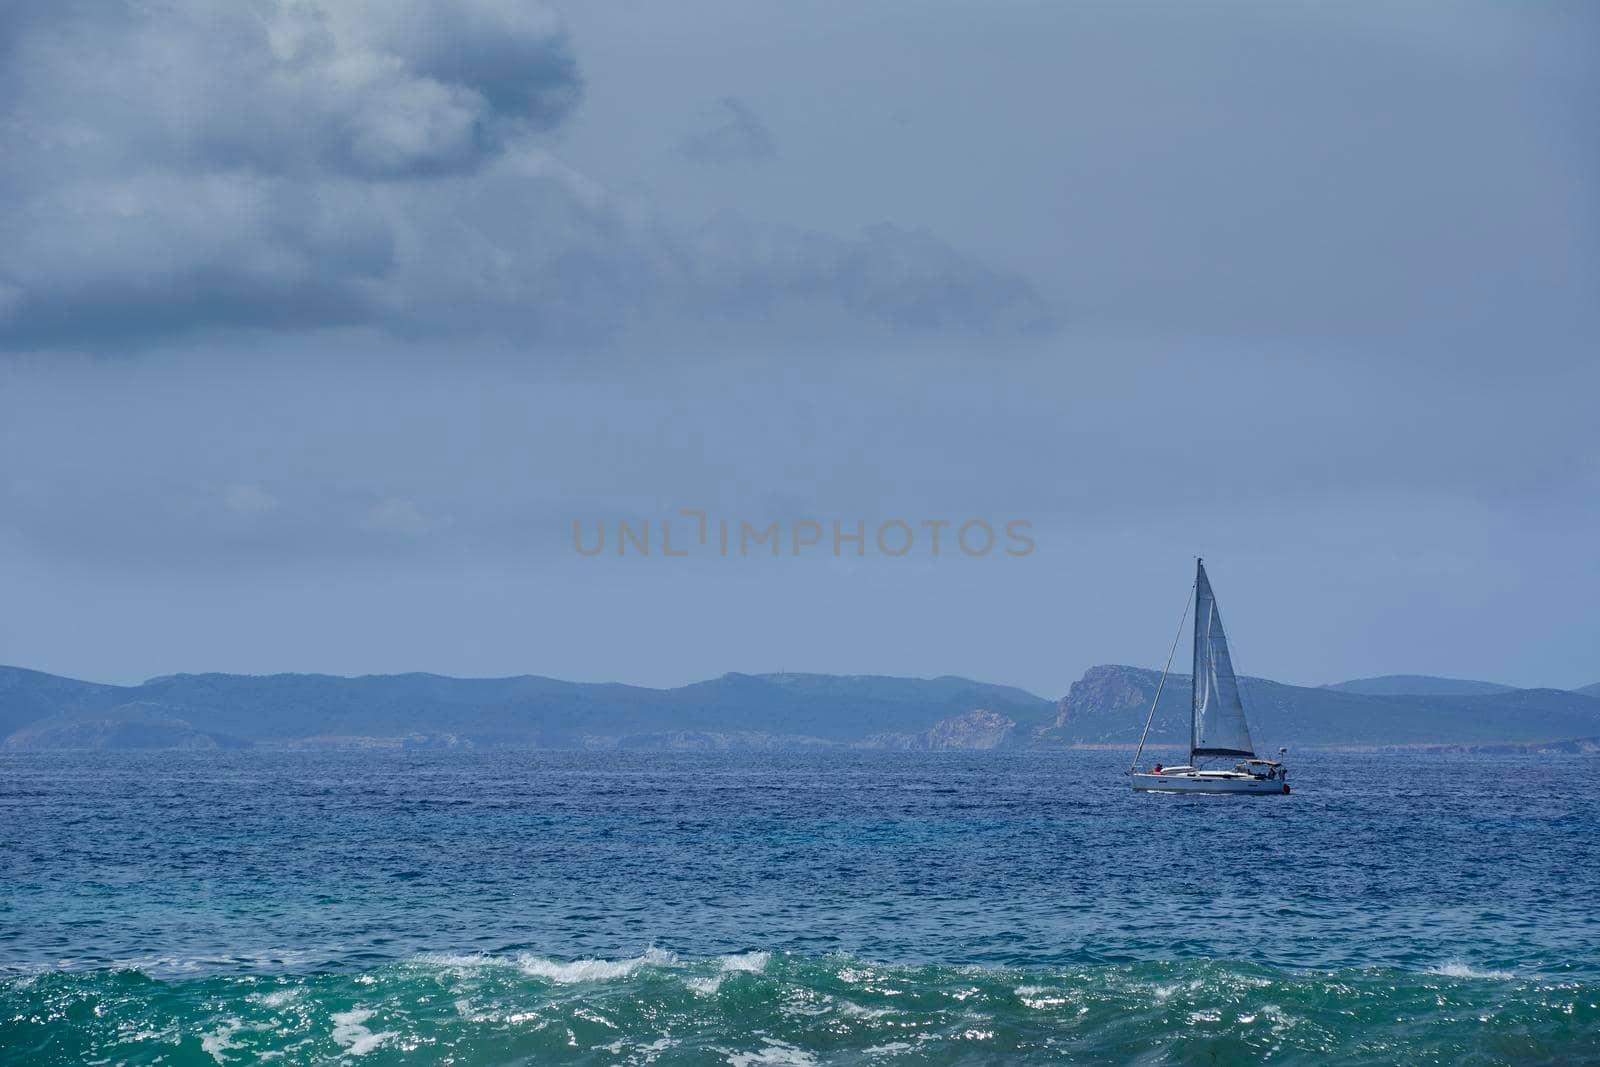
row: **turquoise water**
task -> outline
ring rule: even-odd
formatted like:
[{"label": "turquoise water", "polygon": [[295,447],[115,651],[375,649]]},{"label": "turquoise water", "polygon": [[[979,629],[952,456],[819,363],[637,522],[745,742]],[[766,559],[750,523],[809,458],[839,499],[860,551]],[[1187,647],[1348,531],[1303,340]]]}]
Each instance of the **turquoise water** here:
[{"label": "turquoise water", "polygon": [[1600,760],[1314,755],[1294,760],[1291,798],[1136,796],[1120,777],[1122,754],[723,756],[504,752],[424,755],[283,753],[7,756],[0,759],[0,1060],[22,1063],[458,1062],[859,1063],[915,1062],[1388,1063],[1600,1062],[1600,823],[1590,800]]}]

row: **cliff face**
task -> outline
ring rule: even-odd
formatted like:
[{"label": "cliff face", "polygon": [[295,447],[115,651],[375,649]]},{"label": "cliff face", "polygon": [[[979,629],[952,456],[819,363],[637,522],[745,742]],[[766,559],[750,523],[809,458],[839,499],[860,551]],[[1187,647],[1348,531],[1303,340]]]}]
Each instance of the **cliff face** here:
[{"label": "cliff face", "polygon": [[975,709],[969,712],[941,720],[928,730],[917,733],[894,732],[874,734],[857,743],[854,747],[902,750],[964,750],[971,751],[1005,749],[1025,746],[1028,739],[1013,719],[989,709]]},{"label": "cliff face", "polygon": [[[1090,668],[1082,678],[1072,684],[1067,695],[1058,703],[1056,719],[1049,734],[1069,743],[1100,744],[1137,743],[1160,679],[1159,672],[1133,667],[1109,665]],[[1168,676],[1151,734],[1152,739],[1188,738],[1189,676],[1173,674]]]},{"label": "cliff face", "polygon": [[942,720],[927,732],[928,748],[935,749],[985,750],[1014,747],[1020,743],[1017,722],[996,712],[985,709],[976,709],[963,715]]},{"label": "cliff face", "polygon": [[55,727],[41,727],[19,732],[6,739],[2,747],[9,751],[95,750],[121,751],[155,749],[214,750],[252,747],[250,742],[225,735],[194,730],[185,724],[131,723],[110,719],[79,720]]},{"label": "cliff face", "polygon": [[755,752],[828,749],[833,743],[820,738],[753,731],[724,733],[699,731],[668,731],[655,733],[629,735],[618,739],[604,738],[586,739],[586,748],[658,751],[721,752],[740,751]]},{"label": "cliff face", "polygon": [[[1147,708],[1160,678],[1154,672],[1143,669],[1119,666],[1096,666],[1090,668],[1081,679],[1071,684],[1068,694],[1059,701],[1055,727],[1062,730],[1076,723],[1093,723],[1107,716],[1121,713],[1132,707],[1141,706]],[[1168,683],[1170,687],[1181,681],[1183,689],[1187,689],[1188,677],[1169,676]]]},{"label": "cliff face", "polygon": [[154,704],[131,703],[111,708],[95,717],[44,720],[12,734],[0,742],[0,749],[8,751],[185,749],[207,750],[249,748],[252,742],[231,735],[198,729],[192,723],[171,714],[170,710]]}]

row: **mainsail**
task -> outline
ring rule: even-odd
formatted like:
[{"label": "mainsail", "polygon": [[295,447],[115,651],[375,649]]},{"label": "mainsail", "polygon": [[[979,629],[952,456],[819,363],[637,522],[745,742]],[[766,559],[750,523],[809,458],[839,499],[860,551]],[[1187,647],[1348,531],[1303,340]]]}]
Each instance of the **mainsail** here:
[{"label": "mainsail", "polygon": [[1251,757],[1255,755],[1218,608],[1202,562],[1197,562],[1192,699],[1191,758],[1203,756],[1230,756]]}]

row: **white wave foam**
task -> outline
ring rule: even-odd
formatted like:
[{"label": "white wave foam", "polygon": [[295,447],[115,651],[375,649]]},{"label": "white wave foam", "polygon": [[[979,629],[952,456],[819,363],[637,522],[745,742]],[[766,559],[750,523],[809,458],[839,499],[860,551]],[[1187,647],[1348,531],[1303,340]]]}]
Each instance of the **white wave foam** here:
[{"label": "white wave foam", "polygon": [[639,957],[622,960],[585,959],[565,962],[525,954],[518,957],[517,966],[527,975],[562,984],[605,981],[631,976],[643,967],[661,967],[673,965],[677,960],[673,954],[652,947]]},{"label": "white wave foam", "polygon": [[765,951],[753,951],[748,953],[728,955],[721,958],[720,962],[721,970],[730,973],[741,972],[756,973],[764,970],[770,962],[772,953]]},{"label": "white wave foam", "polygon": [[242,1020],[230,1019],[223,1022],[216,1031],[202,1036],[201,1043],[202,1050],[208,1054],[219,1064],[226,1064],[228,1060],[224,1053],[228,1050],[242,1048],[230,1040],[242,1027]]},{"label": "white wave foam", "polygon": [[764,970],[771,960],[771,953],[764,951],[752,951],[747,953],[726,955],[718,959],[718,974],[710,977],[692,977],[685,980],[689,988],[701,995],[711,995],[717,992],[726,976],[741,973],[758,973]]},{"label": "white wave foam", "polygon": [[[119,1037],[115,1044],[136,1044],[148,1041],[158,1041],[174,1044],[181,1044],[181,1039],[176,1025],[168,1025],[159,1030],[146,1028],[130,1032],[119,1032]],[[204,1049],[204,1036],[201,1044]]]},{"label": "white wave foam", "polygon": [[[645,968],[666,968],[682,963],[697,964],[695,960],[683,961],[673,953],[652,947],[638,957],[613,960],[594,958],[563,961],[524,952],[512,959],[479,953],[421,953],[411,959],[411,964],[461,971],[469,971],[501,967],[515,967],[528,976],[562,984],[604,981],[628,977]],[[772,954],[765,950],[715,957],[719,977],[689,980],[689,984],[703,992],[714,992],[725,975],[739,973],[760,973],[770,964]]]},{"label": "white wave foam", "polygon": [[868,1047],[862,1050],[862,1054],[866,1056],[897,1055],[914,1050],[915,1046],[908,1042],[891,1042],[886,1044]]},{"label": "white wave foam", "polygon": [[461,970],[471,970],[487,967],[508,965],[508,961],[480,953],[463,954],[455,953],[422,953],[413,958],[413,962],[422,965]]},{"label": "white wave foam", "polygon": [[334,1026],[332,1033],[333,1040],[346,1049],[346,1054],[354,1056],[364,1055],[398,1035],[391,1031],[374,1033],[363,1024],[375,1014],[372,1010],[354,1009],[348,1012],[336,1013],[331,1016]]},{"label": "white wave foam", "polygon": [[1451,961],[1446,963],[1429,968],[1428,973],[1449,977],[1506,980],[1511,980],[1517,977],[1514,973],[1502,970],[1480,970],[1458,961]]},{"label": "white wave foam", "polygon": [[269,1008],[279,1008],[294,1000],[302,991],[298,988],[286,988],[267,993],[250,994],[246,999],[251,1002],[260,1004]]},{"label": "white wave foam", "polygon": [[502,1024],[518,1026],[534,1023],[534,1030],[542,1029],[552,1024],[552,1020],[542,1018],[537,1011],[518,1011],[508,1012],[476,1010],[468,998],[459,998],[452,1003],[459,1017],[472,1024]]},{"label": "white wave foam", "polygon": [[1014,993],[1023,1005],[1034,1010],[1040,1010],[1062,1006],[1071,1001],[1062,989],[1035,985],[1016,986]]},{"label": "white wave foam", "polygon": [[[633,1045],[632,1054],[626,1062],[646,1064],[655,1062],[661,1053],[673,1048],[676,1043],[671,1037],[663,1037],[649,1043]],[[613,1056],[619,1056],[630,1047],[628,1041],[621,1039],[605,1045],[596,1046],[595,1050],[609,1053]]]},{"label": "white wave foam", "polygon": [[815,1055],[790,1044],[768,1038],[765,1047],[756,1051],[740,1052],[723,1049],[715,1050],[722,1053],[730,1067],[756,1067],[760,1065],[781,1065],[785,1067],[813,1067],[820,1062]]},{"label": "white wave foam", "polygon": [[[300,970],[312,966],[336,951],[337,947],[324,950],[262,950],[226,955],[198,955],[150,954],[114,958],[108,966],[113,970],[133,970],[149,976],[186,976],[197,973],[223,971],[248,973],[279,969]],[[77,969],[82,963],[70,958],[59,960],[57,969]]]}]

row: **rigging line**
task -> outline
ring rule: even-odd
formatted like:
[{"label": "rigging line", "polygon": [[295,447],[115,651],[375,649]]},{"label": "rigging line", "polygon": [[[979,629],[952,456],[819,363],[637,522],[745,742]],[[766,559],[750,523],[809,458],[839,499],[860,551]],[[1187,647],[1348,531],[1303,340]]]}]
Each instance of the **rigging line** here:
[{"label": "rigging line", "polygon": [[[1260,680],[1251,678],[1238,671],[1234,649],[1234,641],[1230,639],[1229,644],[1229,658],[1234,670],[1236,687],[1239,693],[1241,709],[1246,715],[1246,722],[1248,731],[1248,721],[1249,703],[1254,701],[1254,695],[1252,691],[1252,683]],[[1248,692],[1251,698],[1250,702],[1244,700]],[[1252,734],[1251,739],[1253,748],[1255,744],[1255,738]]]},{"label": "rigging line", "polygon": [[1198,578],[1189,591],[1173,642],[1159,683],[1150,710],[1133,762],[1130,766],[1129,775],[1135,773],[1157,706],[1167,678],[1190,606],[1193,601],[1198,584]]}]

